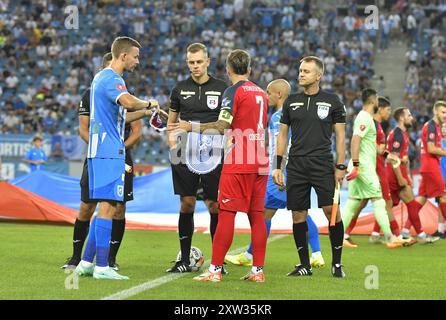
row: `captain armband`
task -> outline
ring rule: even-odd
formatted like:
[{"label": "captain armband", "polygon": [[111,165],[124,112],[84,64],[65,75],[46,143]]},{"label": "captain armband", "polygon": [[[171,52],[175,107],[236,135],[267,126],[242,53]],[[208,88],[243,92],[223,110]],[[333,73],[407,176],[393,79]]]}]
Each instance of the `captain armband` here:
[{"label": "captain armband", "polygon": [[229,123],[230,124],[232,123],[233,119],[232,113],[225,109],[222,110],[221,110],[219,115],[218,120],[221,120]]}]

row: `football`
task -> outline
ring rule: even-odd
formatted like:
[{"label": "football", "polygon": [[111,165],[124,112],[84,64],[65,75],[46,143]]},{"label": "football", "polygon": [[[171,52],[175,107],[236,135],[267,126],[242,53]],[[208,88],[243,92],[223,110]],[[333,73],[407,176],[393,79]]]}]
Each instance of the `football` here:
[{"label": "football", "polygon": [[[202,252],[199,248],[192,246],[190,252],[190,266],[192,269],[192,271],[197,271],[200,269],[204,262],[204,256]],[[181,250],[180,250],[177,256],[176,260],[177,262],[181,260]]]}]

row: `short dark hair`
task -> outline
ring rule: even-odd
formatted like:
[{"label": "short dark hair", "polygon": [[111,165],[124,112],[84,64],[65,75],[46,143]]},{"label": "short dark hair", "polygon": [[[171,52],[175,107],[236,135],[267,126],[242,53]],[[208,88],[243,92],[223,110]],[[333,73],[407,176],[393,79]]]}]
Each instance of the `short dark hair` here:
[{"label": "short dark hair", "polygon": [[367,88],[363,90],[361,94],[363,104],[364,103],[366,103],[369,99],[371,97],[377,95],[377,91],[371,88]]},{"label": "short dark hair", "polygon": [[188,46],[186,50],[187,53],[195,53],[199,51],[203,51],[206,56],[208,56],[208,52],[207,48],[204,44],[200,43],[193,43]]},{"label": "short dark hair", "polygon": [[230,66],[233,72],[238,75],[244,75],[248,73],[250,67],[251,59],[249,54],[246,50],[237,49],[230,52],[227,57],[226,64]]},{"label": "short dark hair", "polygon": [[390,100],[385,97],[379,96],[378,99],[378,107],[381,108],[385,108],[391,106]]},{"label": "short dark hair", "polygon": [[113,57],[111,52],[109,52],[105,54],[102,59],[102,67],[105,68],[107,64],[111,61]]},{"label": "short dark hair", "polygon": [[400,118],[404,115],[406,109],[409,109],[405,107],[399,107],[401,108],[397,108],[394,112],[394,119],[398,122]]},{"label": "short dark hair", "polygon": [[305,62],[311,62],[311,61],[315,62],[315,63],[320,70],[323,75],[324,71],[324,62],[319,57],[315,56],[306,56],[300,60],[300,63]]},{"label": "short dark hair", "polygon": [[117,37],[113,42],[111,48],[112,55],[115,59],[119,57],[121,53],[128,53],[132,47],[142,48],[138,41],[132,38],[124,36],[125,37]]}]

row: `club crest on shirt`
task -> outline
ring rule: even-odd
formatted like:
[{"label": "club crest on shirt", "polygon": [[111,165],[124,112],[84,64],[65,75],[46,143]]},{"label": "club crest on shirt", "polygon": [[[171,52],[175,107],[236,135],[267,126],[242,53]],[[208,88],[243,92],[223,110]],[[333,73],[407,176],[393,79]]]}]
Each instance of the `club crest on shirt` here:
[{"label": "club crest on shirt", "polygon": [[208,95],[207,98],[207,104],[208,108],[213,109],[217,108],[218,104],[218,98],[219,98],[218,96],[214,96]]},{"label": "club crest on shirt", "polygon": [[122,197],[124,192],[124,187],[122,185],[118,185],[117,188],[117,193],[118,197]]},{"label": "club crest on shirt", "polygon": [[429,136],[430,139],[434,139],[435,138],[435,134],[434,133],[430,133]]},{"label": "club crest on shirt", "polygon": [[396,140],[393,144],[394,149],[395,148],[399,148],[400,147],[400,143],[397,141]]},{"label": "club crest on shirt", "polygon": [[319,103],[318,107],[317,112],[318,117],[322,120],[326,118],[328,116],[329,112],[329,107],[326,105],[320,105]]}]

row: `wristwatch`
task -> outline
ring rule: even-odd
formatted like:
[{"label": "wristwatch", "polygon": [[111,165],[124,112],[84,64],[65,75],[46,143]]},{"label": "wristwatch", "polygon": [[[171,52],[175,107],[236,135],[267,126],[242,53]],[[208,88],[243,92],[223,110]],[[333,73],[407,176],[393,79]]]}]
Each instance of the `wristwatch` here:
[{"label": "wristwatch", "polygon": [[336,169],[342,170],[346,170],[347,168],[347,166],[343,164],[338,164],[334,167],[336,167]]}]

